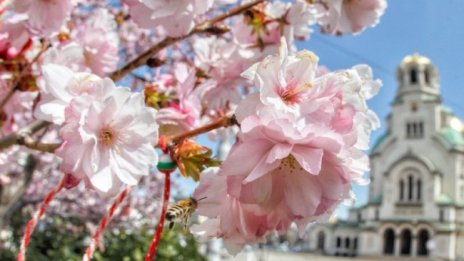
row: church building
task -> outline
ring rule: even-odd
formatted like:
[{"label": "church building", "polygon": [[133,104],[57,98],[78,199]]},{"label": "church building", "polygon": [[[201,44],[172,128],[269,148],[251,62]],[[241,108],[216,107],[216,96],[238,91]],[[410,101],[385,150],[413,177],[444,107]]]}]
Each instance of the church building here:
[{"label": "church building", "polygon": [[448,260],[464,259],[464,137],[463,133],[464,123],[453,114],[451,110],[442,104],[440,90],[438,71],[428,58],[415,54],[404,58],[397,70],[398,89],[392,105],[392,110],[387,119],[387,130],[376,142],[370,154],[371,166],[368,202],[363,206],[351,209],[347,220],[312,226],[309,231],[309,250],[329,255],[356,256],[432,257]]}]

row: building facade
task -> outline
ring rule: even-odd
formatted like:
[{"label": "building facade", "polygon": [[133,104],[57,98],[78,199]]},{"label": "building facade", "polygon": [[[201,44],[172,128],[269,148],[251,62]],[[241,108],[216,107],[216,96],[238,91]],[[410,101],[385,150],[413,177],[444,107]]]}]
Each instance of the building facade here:
[{"label": "building facade", "polygon": [[379,138],[370,153],[371,167],[368,203],[360,207],[351,209],[347,220],[312,226],[309,231],[309,249],[330,255],[360,256],[377,256],[381,255],[402,256],[428,256],[452,260],[464,259],[464,146],[463,123],[441,101],[438,71],[428,58],[415,54],[404,58],[397,70],[398,90],[392,106],[392,110],[387,119],[387,129],[384,135]]}]

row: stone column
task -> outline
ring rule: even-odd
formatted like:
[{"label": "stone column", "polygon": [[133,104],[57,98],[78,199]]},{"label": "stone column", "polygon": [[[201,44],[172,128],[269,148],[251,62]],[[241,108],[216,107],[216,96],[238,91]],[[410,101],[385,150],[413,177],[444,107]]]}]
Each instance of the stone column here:
[{"label": "stone column", "polygon": [[415,235],[412,236],[411,247],[411,256],[413,257],[417,256],[417,246],[418,248],[417,236]]},{"label": "stone column", "polygon": [[401,238],[399,234],[397,234],[395,235],[394,250],[394,254],[395,256],[399,256],[400,254],[400,246],[401,246],[400,244]]}]

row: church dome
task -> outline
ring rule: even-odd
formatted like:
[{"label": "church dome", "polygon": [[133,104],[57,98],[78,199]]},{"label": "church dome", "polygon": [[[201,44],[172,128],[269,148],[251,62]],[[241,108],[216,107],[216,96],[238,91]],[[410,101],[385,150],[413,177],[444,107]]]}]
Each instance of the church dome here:
[{"label": "church dome", "polygon": [[427,65],[432,64],[431,60],[428,58],[417,53],[410,55],[408,55],[402,60],[401,65],[410,65],[414,64],[421,65]]}]

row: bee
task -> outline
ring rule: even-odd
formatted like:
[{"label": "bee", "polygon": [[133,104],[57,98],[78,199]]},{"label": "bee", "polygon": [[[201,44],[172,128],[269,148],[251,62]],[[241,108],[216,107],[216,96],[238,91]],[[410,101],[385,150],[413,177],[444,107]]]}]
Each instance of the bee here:
[{"label": "bee", "polygon": [[197,200],[191,197],[191,198],[181,200],[176,204],[168,209],[165,216],[166,220],[170,222],[169,225],[169,230],[173,227],[175,222],[179,222],[183,224],[184,225],[184,229],[187,230],[187,227],[188,221],[190,217],[196,209],[198,205],[198,201],[200,201],[206,198],[206,197]]}]

